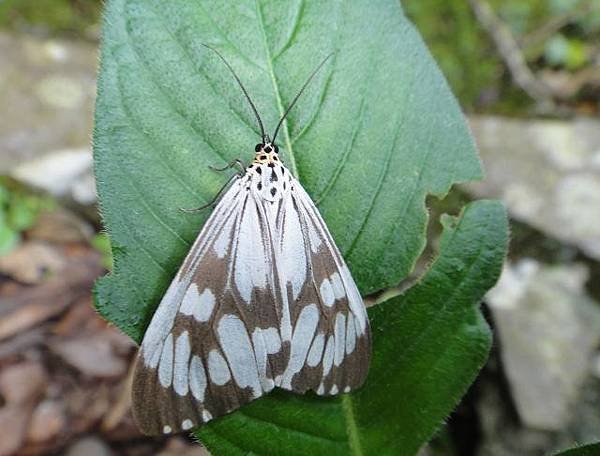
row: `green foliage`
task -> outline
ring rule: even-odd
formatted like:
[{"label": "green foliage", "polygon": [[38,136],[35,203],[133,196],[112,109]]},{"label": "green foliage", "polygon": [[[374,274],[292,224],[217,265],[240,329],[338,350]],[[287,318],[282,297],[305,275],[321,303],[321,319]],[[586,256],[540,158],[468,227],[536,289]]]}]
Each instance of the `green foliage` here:
[{"label": "green foliage", "polygon": [[474,108],[483,92],[492,88],[498,84],[497,78],[502,69],[502,62],[495,53],[485,33],[481,30],[472,13],[467,1],[463,0],[403,0],[408,17],[414,20],[454,91],[465,108],[470,109]]},{"label": "green foliage", "polygon": [[580,68],[587,64],[589,59],[584,42],[578,39],[569,39],[561,34],[557,34],[550,39],[546,44],[545,49],[545,59],[552,65],[561,65],[573,70]]},{"label": "green foliage", "polygon": [[600,443],[593,443],[587,445],[579,446],[575,448],[569,449],[556,454],[556,456],[596,456],[600,454]]},{"label": "green foliage", "polygon": [[33,226],[40,211],[50,209],[54,206],[51,200],[31,193],[5,178],[0,178],[0,255],[7,253],[15,247],[20,241],[22,232]]},{"label": "green foliage", "polygon": [[112,270],[113,266],[113,262],[112,251],[109,237],[104,233],[97,233],[91,240],[91,246],[102,255],[102,262],[104,267],[109,270]]},{"label": "green foliage", "polygon": [[[454,183],[481,178],[480,165],[462,114],[423,43],[395,0],[374,3],[364,0],[341,4],[330,2],[290,3],[271,1],[217,3],[208,8],[195,0],[112,0],[108,5],[104,27],[94,143],[95,167],[102,212],[113,250],[114,271],[96,284],[96,306],[103,315],[139,342],[152,313],[208,214],[184,215],[177,208],[198,206],[211,199],[228,177],[208,170],[208,165],[220,166],[236,158],[251,159],[258,136],[254,118],[226,67],[201,44],[216,46],[229,59],[257,103],[269,132],[312,68],[330,51],[337,51],[286,121],[278,139],[284,161],[315,200],[364,295],[396,284],[409,274],[424,248],[427,218],[425,199],[430,193],[442,198]],[[406,294],[383,303],[370,311],[374,335],[374,359],[367,386],[358,393],[328,400],[275,393],[200,430],[201,439],[217,454],[327,454],[413,454],[433,433],[461,397],[487,356],[490,332],[475,305],[497,278],[506,246],[506,219],[498,203],[484,202],[469,206],[460,219],[445,218],[442,254],[423,282]]]},{"label": "green foliage", "polygon": [[41,27],[53,33],[72,32],[80,33],[97,23],[99,17],[102,4],[101,0],[2,0],[0,4],[0,27],[22,28]]},{"label": "green foliage", "polygon": [[[485,106],[487,110],[515,112],[529,106],[530,100],[514,87],[496,48],[486,33],[482,30],[466,0],[403,0],[408,16],[415,22],[463,106],[470,110]],[[530,66],[535,70],[547,66],[563,67],[569,71],[575,71],[591,63],[591,44],[600,40],[600,8],[593,8],[591,12],[574,16],[569,27],[542,37],[541,42],[527,42],[528,35],[541,29],[560,15],[585,9],[581,7],[593,0],[489,0],[495,11],[520,43],[526,44],[523,50]]]}]

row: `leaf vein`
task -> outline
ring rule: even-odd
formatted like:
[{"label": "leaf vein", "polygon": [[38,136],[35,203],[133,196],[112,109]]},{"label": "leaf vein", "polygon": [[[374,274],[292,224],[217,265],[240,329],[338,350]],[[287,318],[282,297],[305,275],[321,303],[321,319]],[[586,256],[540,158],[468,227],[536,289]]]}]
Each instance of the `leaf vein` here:
[{"label": "leaf vein", "polygon": [[288,36],[285,42],[278,51],[274,53],[273,58],[274,61],[286,51],[290,47],[292,42],[296,35],[298,30],[305,4],[304,0],[300,0],[297,4],[298,5],[295,12],[293,19],[293,23],[288,34]]},{"label": "leaf vein", "polygon": [[[223,37],[238,56],[255,67],[263,71],[265,70],[250,59],[237,47],[233,44],[221,29],[206,9],[200,2],[199,5],[201,8],[219,34]],[[237,110],[231,108],[231,110],[238,119],[258,136],[260,136],[260,132],[256,128],[256,126],[246,121]],[[217,96],[221,96],[214,85],[213,85],[208,77],[204,75],[206,82]],[[180,44],[187,56],[191,59],[191,55],[182,43]],[[178,38],[173,38],[178,41]]]},{"label": "leaf vein", "polygon": [[198,5],[202,10],[213,26],[213,27],[218,33],[241,58],[251,65],[264,71],[264,69],[262,68],[249,58],[230,40],[228,36],[217,23],[207,9],[203,6],[201,2],[197,2]]},{"label": "leaf vein", "polygon": [[[155,142],[143,128],[133,113],[124,101],[122,84],[121,83],[117,73],[117,89],[119,94],[118,99],[126,117],[131,123],[132,126],[145,138],[150,150],[164,169],[168,171],[175,179],[176,181],[183,189],[192,194],[196,193],[194,189],[182,178],[180,174],[171,167],[168,162],[163,159],[163,156],[157,148]],[[205,203],[207,198],[202,198]]]},{"label": "leaf vein", "polygon": [[354,413],[352,398],[350,395],[343,395],[341,399],[342,407],[343,412],[346,418],[348,435],[350,443],[350,448],[353,453],[357,456],[362,456],[363,454],[362,445],[360,441],[360,437]]},{"label": "leaf vein", "polygon": [[[187,125],[193,134],[192,137],[197,136],[201,138],[209,147],[212,152],[224,161],[227,161],[224,155],[211,143],[206,135],[196,127],[184,113],[184,109],[177,105],[174,99],[167,95],[164,87],[157,81],[156,74],[152,68],[144,58],[137,47],[133,43],[127,30],[127,43],[137,61],[144,67],[152,82],[161,95],[167,106],[183,120],[183,124]],[[163,27],[163,30],[170,35],[172,41],[181,48],[187,58],[191,61],[191,57],[185,48],[166,25],[162,16],[156,15]]]},{"label": "leaf vein", "polygon": [[[189,246],[189,243],[175,232],[171,227],[164,223],[147,202],[143,196],[142,192],[135,186],[134,181],[130,173],[128,172],[126,167],[122,167],[122,171],[128,179],[124,180],[125,185],[129,184],[129,186],[139,195],[139,199],[150,214],[154,218],[176,238],[186,246]],[[154,258],[146,249],[141,242],[134,237],[139,246],[144,250],[157,266],[159,266],[163,271],[167,272],[166,268],[159,263]]]},{"label": "leaf vein", "polygon": [[326,197],[334,186],[341,173],[346,165],[348,156],[353,148],[360,126],[364,118],[364,97],[362,97],[360,103],[358,115],[352,133],[345,149],[342,155],[336,164],[333,175],[319,197],[315,200],[315,205],[319,205]]},{"label": "leaf vein", "polygon": [[136,192],[139,196],[139,200],[146,209],[151,216],[164,228],[176,238],[180,242],[187,247],[189,247],[190,243],[180,236],[172,227],[162,220],[156,212],[152,207],[146,200],[143,195],[143,194],[135,184],[132,176],[127,170],[125,173],[130,180],[130,185]]},{"label": "leaf vein", "polygon": [[319,100],[318,102],[317,109],[313,111],[313,113],[308,121],[302,128],[295,138],[290,141],[293,145],[298,140],[302,138],[307,131],[311,128],[318,117],[323,107],[323,101],[328,91],[333,75],[333,70],[335,63],[336,58],[336,54],[334,54],[331,64],[331,69],[327,75],[325,82],[324,87],[319,96]]},{"label": "leaf vein", "polygon": [[356,246],[361,236],[373,210],[374,210],[376,201],[380,194],[386,177],[389,171],[391,161],[399,135],[400,130],[399,125],[397,125],[393,141],[392,141],[387,153],[383,168],[377,181],[377,185],[376,190],[370,202],[366,213],[354,239],[350,245],[346,252],[346,256],[349,257]]},{"label": "leaf vein", "polygon": [[[421,162],[418,174],[410,196],[407,200],[401,211],[394,217],[394,223],[390,225],[392,228],[387,236],[384,242],[385,248],[381,251],[388,251],[388,247],[392,240],[393,235],[399,225],[398,221],[403,218],[406,214],[418,192],[422,179],[428,159],[431,147],[427,147],[425,151],[423,159]],[[415,263],[417,259],[417,256],[415,256]],[[414,263],[413,266],[411,269],[414,269]]]}]

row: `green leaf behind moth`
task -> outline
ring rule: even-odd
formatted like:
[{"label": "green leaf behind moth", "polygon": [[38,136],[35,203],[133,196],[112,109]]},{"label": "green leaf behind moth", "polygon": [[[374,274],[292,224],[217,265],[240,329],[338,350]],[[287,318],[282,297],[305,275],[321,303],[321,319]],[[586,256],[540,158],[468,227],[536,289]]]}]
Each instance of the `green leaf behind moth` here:
[{"label": "green leaf behind moth", "polygon": [[179,207],[197,207],[210,200],[228,177],[208,169],[209,165],[221,166],[236,158],[250,161],[258,138],[254,117],[226,67],[202,43],[216,47],[228,58],[257,104],[271,134],[279,117],[314,66],[329,52],[336,52],[291,113],[278,138],[286,165],[298,176],[319,207],[363,294],[394,285],[409,273],[424,246],[427,214],[424,202],[427,194],[445,195],[452,184],[481,177],[480,164],[462,114],[439,71],[412,25],[406,20],[397,1],[307,2],[248,1],[214,2],[191,0],[110,0],[107,7],[103,35],[94,145],[97,181],[103,217],[115,251],[115,272],[98,283],[96,298],[99,311],[139,342],[151,315],[207,215],[181,214]]},{"label": "green leaf behind moth", "polygon": [[[229,177],[209,170],[208,165],[221,166],[238,157],[249,162],[259,136],[253,115],[227,69],[202,43],[218,48],[231,63],[253,97],[270,133],[312,68],[328,53],[335,52],[283,125],[278,140],[285,164],[299,179],[317,203],[363,294],[395,285],[411,271],[426,242],[426,195],[444,196],[454,183],[481,178],[482,172],[469,131],[458,106],[415,29],[404,16],[397,0],[312,2],[304,1],[108,0],[104,21],[94,140],[95,169],[102,214],[111,243],[115,265],[112,273],[99,281],[95,291],[96,305],[101,314],[139,342],[157,305],[208,214],[188,215],[179,211],[179,207],[197,207],[210,200]],[[459,219],[446,218],[442,253],[425,280],[405,294],[370,310],[374,336],[374,360],[366,387],[355,394],[329,400],[275,393],[200,430],[199,436],[215,454],[414,454],[448,415],[475,376],[487,355],[490,334],[476,304],[498,275],[506,244],[506,219],[498,203],[486,202],[470,205]]]}]

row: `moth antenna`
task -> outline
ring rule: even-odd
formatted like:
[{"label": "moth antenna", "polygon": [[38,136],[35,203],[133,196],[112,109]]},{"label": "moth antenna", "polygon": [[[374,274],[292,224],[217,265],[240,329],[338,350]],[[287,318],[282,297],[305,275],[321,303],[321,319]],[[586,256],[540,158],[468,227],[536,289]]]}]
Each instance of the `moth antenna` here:
[{"label": "moth antenna", "polygon": [[335,53],[333,51],[323,59],[320,63],[313,71],[308,78],[290,104],[286,110],[278,123],[272,138],[271,142],[274,143],[279,130],[281,126],[287,115],[293,107],[306,88],[314,77],[319,71],[330,57]]},{"label": "moth antenna", "polygon": [[215,53],[223,62],[232,74],[239,85],[251,107],[255,115],[259,125],[261,131],[261,135],[263,142],[266,142],[268,137],[265,132],[262,120],[255,105],[252,100],[237,74],[235,72],[232,67],[219,51],[212,47],[206,44],[200,43],[205,47],[209,49]]}]

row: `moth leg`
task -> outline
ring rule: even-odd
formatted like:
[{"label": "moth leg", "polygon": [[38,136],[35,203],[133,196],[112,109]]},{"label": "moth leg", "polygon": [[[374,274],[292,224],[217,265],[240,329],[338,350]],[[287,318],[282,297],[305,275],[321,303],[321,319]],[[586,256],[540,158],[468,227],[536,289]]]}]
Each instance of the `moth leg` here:
[{"label": "moth leg", "polygon": [[238,175],[243,175],[246,169],[246,166],[243,161],[239,159],[235,159],[227,165],[221,168],[213,167],[215,166],[209,166],[210,169],[219,172],[221,172],[234,167],[238,167]]},{"label": "moth leg", "polygon": [[[225,192],[226,189],[230,187],[234,180],[238,179],[241,176],[237,173],[231,176],[228,180],[221,188],[217,193],[215,197],[208,203],[201,206],[197,208],[190,209],[184,208],[179,208],[180,211],[188,213],[194,213],[199,212],[210,207],[214,205],[219,201],[221,197]],[[228,167],[235,166],[232,165]]]}]

